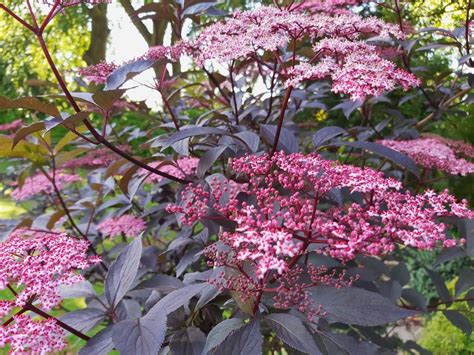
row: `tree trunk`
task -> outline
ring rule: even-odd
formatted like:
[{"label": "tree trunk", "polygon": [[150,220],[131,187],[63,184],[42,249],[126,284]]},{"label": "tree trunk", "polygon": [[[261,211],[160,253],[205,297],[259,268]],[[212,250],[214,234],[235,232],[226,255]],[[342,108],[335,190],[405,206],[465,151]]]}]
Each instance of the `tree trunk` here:
[{"label": "tree trunk", "polygon": [[96,64],[103,60],[105,60],[106,56],[106,51],[108,38],[110,31],[108,27],[107,18],[107,4],[102,4],[93,7],[89,10],[89,14],[91,19],[92,28],[91,35],[90,45],[83,58],[88,65]]}]

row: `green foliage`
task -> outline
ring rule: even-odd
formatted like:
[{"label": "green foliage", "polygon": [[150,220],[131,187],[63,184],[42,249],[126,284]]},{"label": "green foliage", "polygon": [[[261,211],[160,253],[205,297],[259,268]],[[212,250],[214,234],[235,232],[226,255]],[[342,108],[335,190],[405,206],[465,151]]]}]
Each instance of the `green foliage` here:
[{"label": "green foliage", "polygon": [[[427,321],[424,327],[421,339],[419,340],[419,344],[434,354],[453,354],[466,355],[474,353],[474,332],[469,336],[464,333],[459,329],[450,323],[448,319],[444,316],[442,312],[437,312],[432,318]],[[469,318],[471,324],[474,324],[474,312],[470,308],[466,302],[457,302],[447,309],[460,311]],[[451,292],[453,291],[455,282],[453,281],[448,286]]]},{"label": "green foliage", "polygon": [[[424,251],[408,248],[404,248],[400,253],[400,257],[402,257],[406,263],[411,276],[410,285],[416,289],[421,293],[429,300],[438,298],[438,294],[434,285],[427,273],[424,267],[430,267],[435,261],[440,251]],[[459,275],[461,269],[469,264],[469,260],[466,257],[448,262],[442,264],[435,269],[444,277],[442,278],[450,280]]]}]

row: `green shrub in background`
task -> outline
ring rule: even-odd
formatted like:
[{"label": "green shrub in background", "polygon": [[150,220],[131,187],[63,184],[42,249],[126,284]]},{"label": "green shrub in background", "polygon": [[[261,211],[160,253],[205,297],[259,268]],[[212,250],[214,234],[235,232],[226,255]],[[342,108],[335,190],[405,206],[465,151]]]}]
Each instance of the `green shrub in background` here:
[{"label": "green shrub in background", "polygon": [[[407,248],[403,250],[403,258],[411,275],[410,286],[418,290],[428,300],[438,299],[438,294],[434,285],[425,268],[433,265],[439,255],[439,251],[421,251]],[[469,258],[460,258],[443,263],[435,268],[440,273],[444,279],[451,280],[459,274],[461,269],[469,265]]]},{"label": "green shrub in background", "polygon": [[[442,312],[437,312],[425,323],[421,338],[418,342],[421,346],[435,354],[456,354],[463,355],[474,354],[474,332],[469,336],[456,327],[444,316]],[[459,302],[453,304],[446,309],[451,310],[461,311],[470,321],[474,326],[474,314],[466,302]],[[456,280],[454,280],[447,285],[451,293],[454,293],[454,287]]]}]

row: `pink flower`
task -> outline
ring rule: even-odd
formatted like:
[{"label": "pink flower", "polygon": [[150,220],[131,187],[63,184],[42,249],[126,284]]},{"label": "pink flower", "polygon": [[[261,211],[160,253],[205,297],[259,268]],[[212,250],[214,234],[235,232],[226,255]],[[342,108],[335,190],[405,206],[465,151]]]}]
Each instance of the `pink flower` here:
[{"label": "pink flower", "polygon": [[[61,6],[66,7],[74,6],[79,4],[84,3],[95,5],[105,3],[109,3],[112,1],[110,0],[61,0]],[[52,5],[54,4],[54,0],[38,0],[45,4]]]},{"label": "pink flower", "polygon": [[44,309],[49,310],[60,302],[59,285],[72,285],[84,279],[76,270],[85,270],[91,265],[100,261],[97,257],[88,257],[86,254],[89,246],[88,242],[71,237],[64,233],[48,232],[42,232],[25,229],[18,229],[13,232],[5,242],[0,243],[0,289],[5,289],[7,285],[16,286],[18,295],[13,303],[20,308],[33,298],[39,302]]},{"label": "pink flower", "polygon": [[38,320],[34,320],[29,316],[24,315],[14,316],[14,322],[5,327],[0,327],[0,347],[4,348],[9,345],[11,354],[26,354],[41,355],[49,353],[53,353],[61,352],[67,345],[65,338],[66,334],[57,324],[55,319]]},{"label": "pink flower", "polygon": [[351,40],[355,40],[361,36],[376,35],[385,37],[392,36],[403,39],[403,35],[397,27],[386,23],[374,17],[364,18],[352,13],[332,16],[327,14],[309,14],[285,10],[267,6],[263,6],[256,9],[244,12],[236,11],[227,20],[213,24],[200,33],[194,42],[189,45],[194,48],[196,61],[202,66],[206,60],[214,59],[225,62],[237,59],[244,59],[260,50],[269,51],[274,51],[287,45],[290,41],[308,36],[312,39],[327,37],[343,38]]},{"label": "pink flower", "polygon": [[105,235],[113,239],[114,238],[121,235],[133,237],[136,237],[146,229],[146,224],[143,220],[132,215],[124,215],[114,218],[109,218],[100,223],[97,227],[98,230]]},{"label": "pink flower", "polygon": [[[403,190],[400,182],[392,178],[386,178],[381,172],[368,168],[364,169],[323,159],[315,154],[304,155],[300,153],[286,154],[280,152],[271,157],[267,155],[256,156],[250,155],[232,161],[230,165],[240,181],[248,181],[244,185],[215,178],[207,186],[202,184],[190,184],[181,192],[181,203],[168,206],[167,211],[178,214],[179,222],[190,225],[200,220],[228,220],[236,224],[234,232],[224,231],[220,233],[218,242],[208,247],[206,254],[211,265],[229,267],[234,270],[240,270],[241,275],[234,273],[225,276],[222,287],[238,290],[250,297],[261,291],[269,277],[285,279],[293,272],[294,261],[307,252],[309,246],[335,258],[345,261],[355,258],[359,254],[380,255],[392,252],[398,243],[420,249],[432,249],[438,245],[452,246],[458,243],[446,237],[447,225],[438,222],[438,217],[453,216],[464,218],[474,218],[474,212],[470,211],[466,201],[459,202],[446,191],[438,194],[430,190],[418,196]],[[359,202],[344,203],[333,197],[340,190],[352,193]],[[333,276],[326,281],[330,284]]]},{"label": "pink flower", "polygon": [[367,2],[367,0],[306,0],[301,3],[301,5],[297,6],[298,10],[306,10],[313,13],[317,12],[330,13],[336,13],[334,14],[343,13],[349,13],[347,7],[352,6],[358,5],[362,3]]},{"label": "pink flower", "polygon": [[[71,169],[82,168],[108,167],[111,164],[116,161],[118,156],[108,148],[102,148],[98,149],[94,148],[90,150],[83,156],[69,160],[62,164],[60,168],[73,168]],[[129,147],[125,146],[121,146],[120,148],[125,151],[129,151]]]},{"label": "pink flower", "polygon": [[431,135],[433,136],[424,137],[412,140],[404,140],[400,141],[390,140],[381,140],[379,143],[398,151],[406,154],[418,164],[424,168],[439,170],[454,175],[458,174],[463,176],[474,173],[474,163],[466,160],[459,156],[465,156],[470,158],[474,158],[474,147],[464,142],[451,140],[439,136]]},{"label": "pink flower", "polygon": [[0,131],[7,131],[5,132],[15,131],[22,127],[23,123],[23,122],[20,118],[9,123],[1,124],[0,127]]},{"label": "pink flower", "polygon": [[[14,200],[18,201],[22,201],[28,199],[37,195],[41,193],[46,194],[50,194],[54,193],[54,189],[53,185],[49,179],[42,173],[37,174],[26,178],[22,186],[16,188],[12,191],[11,196]],[[65,172],[57,172],[56,177],[56,184],[59,190],[68,184],[80,181],[80,177],[76,175],[64,173]]]},{"label": "pink flower", "polygon": [[[196,170],[198,165],[199,159],[192,157],[184,157],[178,159],[173,165],[162,162],[157,162],[149,164],[152,167],[169,174],[179,178],[184,178],[189,175],[193,174]],[[144,169],[141,169],[136,173],[141,176],[150,175],[146,178],[145,182],[150,183],[158,183],[164,180],[164,177],[154,174],[150,174],[150,172]]]},{"label": "pink flower", "polygon": [[89,81],[96,84],[105,84],[109,75],[119,67],[113,63],[108,63],[104,61],[97,64],[89,66],[80,70],[79,74],[85,77]]},{"label": "pink flower", "polygon": [[352,100],[362,100],[368,96],[377,96],[395,89],[398,84],[405,90],[421,85],[420,81],[412,74],[397,68],[395,64],[381,57],[377,48],[361,41],[352,41],[345,39],[334,39],[328,38],[316,43],[313,50],[323,56],[317,64],[313,65],[304,62],[295,66],[288,71],[289,79],[285,82],[286,86],[297,86],[300,82],[328,77],[332,80],[332,92],[348,94]]}]

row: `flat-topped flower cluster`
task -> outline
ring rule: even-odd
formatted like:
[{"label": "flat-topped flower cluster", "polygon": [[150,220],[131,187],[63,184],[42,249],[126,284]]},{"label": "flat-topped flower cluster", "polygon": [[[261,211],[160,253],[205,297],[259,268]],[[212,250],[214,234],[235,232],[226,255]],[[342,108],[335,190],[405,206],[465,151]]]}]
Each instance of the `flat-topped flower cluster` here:
[{"label": "flat-topped flower cluster", "polygon": [[[284,81],[287,87],[293,87],[309,80],[332,80],[332,92],[349,95],[352,100],[363,99],[368,96],[377,96],[401,86],[405,90],[419,85],[420,81],[412,74],[400,69],[392,62],[382,57],[382,47],[367,43],[366,39],[376,36],[387,39],[394,38],[403,40],[404,34],[397,27],[374,17],[364,18],[350,11],[322,12],[304,11],[304,6],[296,7],[292,10],[266,6],[247,11],[236,11],[224,21],[215,23],[207,27],[193,40],[180,42],[173,46],[161,46],[153,47],[139,59],[157,60],[164,59],[175,61],[183,54],[189,54],[199,66],[204,66],[206,62],[215,61],[224,64],[237,60],[258,60],[263,51],[273,53],[276,59],[282,62],[284,48],[290,48],[294,52],[291,65],[281,66],[279,80]],[[100,63],[82,70],[81,74],[95,83],[105,83],[107,78],[118,66],[111,63]],[[313,58],[305,58],[296,54],[297,48],[293,46],[298,42],[308,44],[313,47],[314,54]],[[328,2],[325,6],[332,7]]]},{"label": "flat-topped flower cluster", "polygon": [[[273,157],[249,155],[232,161],[230,165],[241,183],[229,182],[215,177],[208,186],[201,184],[190,184],[183,190],[180,203],[168,207],[168,211],[179,214],[180,223],[192,224],[199,220],[216,219],[230,220],[236,224],[234,231],[221,231],[217,243],[207,249],[211,265],[232,267],[254,276],[254,284],[266,283],[270,277],[284,277],[292,268],[300,256],[307,253],[309,246],[318,251],[345,262],[360,254],[371,255],[383,255],[393,251],[397,243],[419,249],[434,249],[437,245],[449,247],[459,243],[446,237],[447,225],[438,222],[438,217],[453,216],[472,219],[474,213],[468,209],[466,200],[459,202],[446,191],[438,194],[430,190],[418,195],[403,190],[400,182],[392,178],[386,178],[381,172],[368,168],[361,168],[323,159],[316,154],[305,155],[300,153],[288,154],[278,152]],[[241,289],[249,286],[249,282],[232,276],[234,287]]]},{"label": "flat-topped flower cluster", "polygon": [[[5,242],[0,243],[0,289],[13,293],[14,299],[0,301],[0,318],[11,317],[0,328],[0,347],[10,346],[12,353],[18,354],[23,353],[43,354],[61,350],[66,346],[65,333],[58,325],[55,319],[38,320],[31,314],[25,313],[32,304],[44,310],[50,310],[61,302],[59,287],[63,285],[73,285],[85,279],[78,271],[86,269],[100,261],[99,257],[87,256],[88,242],[71,237],[64,233],[46,232],[27,229],[16,229]],[[15,313],[16,308],[24,311]]]},{"label": "flat-topped flower cluster", "polygon": [[[12,192],[11,195],[12,198],[17,201],[22,201],[34,197],[39,194],[46,194],[48,195],[54,193],[54,186],[50,179],[46,175],[42,173],[37,174],[32,176],[27,177],[21,186],[16,187]],[[65,186],[72,183],[80,181],[81,179],[78,175],[66,173],[65,171],[60,171],[56,173],[55,180],[56,187],[60,190]]]},{"label": "flat-topped flower cluster", "polygon": [[412,140],[381,140],[377,142],[390,148],[406,154],[422,167],[426,169],[443,171],[449,174],[466,176],[474,173],[474,163],[468,160],[474,158],[474,146],[462,141],[453,140],[434,135],[432,135]]},{"label": "flat-topped flower cluster", "polygon": [[97,226],[97,229],[106,236],[110,237],[112,240],[118,236],[131,237],[136,237],[146,229],[146,223],[141,219],[130,214],[126,214],[119,217],[114,217],[106,219]]}]

